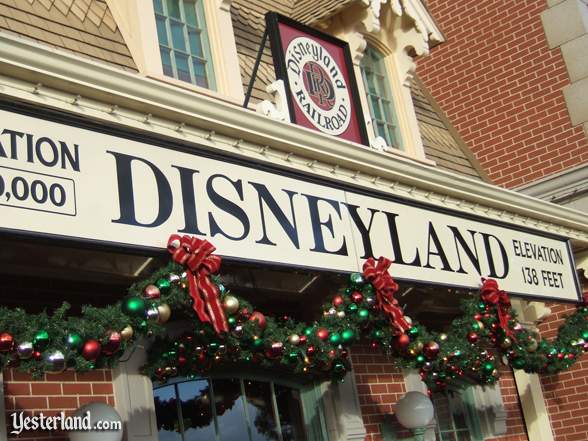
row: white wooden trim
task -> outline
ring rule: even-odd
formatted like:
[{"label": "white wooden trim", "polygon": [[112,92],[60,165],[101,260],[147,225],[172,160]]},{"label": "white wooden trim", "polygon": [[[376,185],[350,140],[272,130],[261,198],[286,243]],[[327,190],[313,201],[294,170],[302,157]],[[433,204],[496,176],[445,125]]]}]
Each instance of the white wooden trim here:
[{"label": "white wooden trim", "polygon": [[[201,141],[215,150],[232,148],[232,154],[244,153],[241,147],[248,143],[263,147],[263,154],[251,155],[252,159],[270,160],[274,163],[296,167],[298,163],[288,159],[294,156],[300,158],[308,173],[324,175],[326,170],[341,170],[340,174],[330,173],[334,178],[404,196],[404,188],[413,200],[421,197],[431,203],[471,213],[478,213],[486,217],[531,226],[564,235],[584,243],[588,242],[588,228],[584,213],[552,204],[467,177],[395,155],[385,153],[294,125],[271,120],[254,112],[201,95],[187,93],[181,89],[17,37],[2,33],[0,37],[0,68],[5,76],[0,94],[9,99],[19,99],[45,106],[54,105],[61,109],[116,124],[140,127],[144,130],[160,131],[152,123],[162,116],[169,126],[177,128],[181,121],[188,127],[199,128],[215,134],[213,142]],[[150,114],[150,124],[136,122],[136,118],[124,119],[124,113]],[[104,109],[92,111],[82,106],[86,100],[99,100],[93,105]],[[72,96],[72,92],[83,96],[73,105],[63,97]],[[175,130],[165,130],[166,135],[186,139]],[[59,95],[59,99],[45,93],[43,84],[50,85],[51,94]],[[121,106],[121,114],[112,114],[112,105]],[[252,147],[251,151],[260,151],[259,147]]]}]

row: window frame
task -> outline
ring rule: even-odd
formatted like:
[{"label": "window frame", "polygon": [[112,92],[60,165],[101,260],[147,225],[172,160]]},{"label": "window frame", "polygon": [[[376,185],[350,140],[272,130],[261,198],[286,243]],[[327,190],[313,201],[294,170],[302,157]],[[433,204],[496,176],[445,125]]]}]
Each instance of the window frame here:
[{"label": "window frame", "polygon": [[[389,75],[389,71],[386,64],[386,55],[373,45],[368,43],[359,66],[363,82],[374,137],[381,136],[385,139],[388,146],[403,151],[404,147],[402,132],[398,119],[398,114],[392,90],[393,89]],[[377,79],[374,79],[373,83],[376,93],[371,93],[368,75],[370,73],[375,77],[380,76],[384,90],[380,90]],[[366,68],[366,61],[369,57],[374,58],[378,57],[374,64],[381,64],[370,71]],[[377,118],[372,97],[376,98],[382,119]],[[378,123],[385,124],[385,133],[383,137],[379,132]],[[379,67],[382,67],[382,72],[375,70]],[[387,117],[389,112],[391,120]]]},{"label": "window frame", "polygon": [[[439,441],[451,441],[443,436],[446,434],[456,435],[460,432],[466,431],[471,437],[471,441],[485,441],[482,434],[479,411],[476,405],[473,393],[473,386],[468,387],[454,388],[439,393],[446,395],[453,394],[458,395],[464,408],[464,416],[467,428],[465,429],[457,429],[455,425],[455,419],[451,410],[450,400],[453,398],[447,397],[449,405],[449,415],[451,420],[452,430],[441,430],[437,413],[437,407],[434,400],[431,400],[435,411],[434,424],[436,437],[439,437]],[[451,439],[455,439],[453,436]]]},{"label": "window frame", "polygon": [[[313,381],[309,382],[302,382],[293,376],[280,373],[279,377],[274,373],[239,369],[237,373],[231,369],[219,369],[214,374],[190,378],[182,377],[171,379],[165,383],[153,382],[153,392],[158,388],[197,380],[236,379],[240,381],[242,395],[240,399],[246,399],[243,386],[245,381],[249,380],[269,383],[272,393],[272,411],[276,416],[277,408],[274,385],[279,385],[298,390],[301,398],[301,409],[307,441],[329,441],[324,405],[321,390],[321,383]],[[216,416],[213,424],[217,434],[217,424]],[[276,426],[280,429],[280,423],[278,418]],[[251,424],[246,415],[247,425]],[[177,396],[178,391],[176,386],[175,392]],[[281,430],[277,433],[281,435]],[[214,388],[212,392],[214,397]]]}]

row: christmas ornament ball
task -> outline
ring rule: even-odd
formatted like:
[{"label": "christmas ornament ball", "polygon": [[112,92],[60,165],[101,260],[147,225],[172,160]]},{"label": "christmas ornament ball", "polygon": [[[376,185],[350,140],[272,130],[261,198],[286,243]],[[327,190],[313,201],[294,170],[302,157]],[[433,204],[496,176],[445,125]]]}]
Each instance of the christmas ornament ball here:
[{"label": "christmas ornament ball", "polygon": [[160,304],[157,308],[158,312],[158,318],[157,322],[160,324],[163,324],[167,322],[170,318],[172,313],[170,306],[168,304],[162,303],[164,304]]},{"label": "christmas ornament ball", "polygon": [[[49,336],[48,332],[44,330],[39,330],[35,335],[33,339],[33,344],[36,350],[42,350],[46,348],[49,342]],[[1,338],[0,336],[0,340],[1,342]]]},{"label": "christmas ornament ball", "polygon": [[223,303],[223,308],[227,314],[232,314],[236,313],[239,309],[240,306],[239,301],[236,297],[229,295],[224,298]]},{"label": "christmas ornament ball", "polygon": [[9,333],[5,332],[0,334],[0,352],[8,352],[12,351],[15,342],[14,341],[14,337]]},{"label": "christmas ornament ball", "polygon": [[264,315],[260,312],[258,311],[253,311],[249,317],[249,321],[253,321],[251,322],[257,321],[258,325],[261,329],[265,329],[266,325],[266,319]]},{"label": "christmas ornament ball", "polygon": [[20,359],[26,360],[27,359],[31,358],[33,355],[34,350],[32,342],[21,342],[17,347],[17,353]]},{"label": "christmas ornament ball", "polygon": [[300,336],[297,334],[291,334],[288,338],[289,343],[295,346],[299,345],[300,343]]},{"label": "christmas ornament ball", "polygon": [[131,339],[133,337],[134,333],[132,326],[128,325],[126,327],[121,330],[120,334],[123,341],[127,341]]},{"label": "christmas ornament ball", "polygon": [[101,343],[94,339],[90,339],[84,343],[82,350],[82,355],[85,359],[89,361],[93,361],[97,359],[100,355],[101,349]]},{"label": "christmas ornament ball", "polygon": [[123,312],[128,315],[132,316],[137,317],[143,316],[145,312],[145,302],[141,297],[133,296],[126,299],[123,303]]},{"label": "christmas ornament ball", "polygon": [[66,367],[66,363],[64,355],[61,351],[50,351],[45,357],[45,371],[48,373],[59,373],[64,371]]},{"label": "christmas ornament ball", "polygon": [[317,335],[319,339],[324,340],[326,340],[329,336],[329,331],[325,328],[319,328],[317,331],[316,335]]},{"label": "christmas ornament ball", "polygon": [[439,354],[440,348],[439,344],[438,343],[434,341],[430,341],[425,344],[423,348],[423,352],[425,356],[429,359],[431,359],[435,358]]},{"label": "christmas ornament ball", "polygon": [[148,285],[144,288],[143,292],[143,296],[148,299],[154,300],[155,299],[159,299],[161,295],[160,290],[157,286],[153,285]]}]

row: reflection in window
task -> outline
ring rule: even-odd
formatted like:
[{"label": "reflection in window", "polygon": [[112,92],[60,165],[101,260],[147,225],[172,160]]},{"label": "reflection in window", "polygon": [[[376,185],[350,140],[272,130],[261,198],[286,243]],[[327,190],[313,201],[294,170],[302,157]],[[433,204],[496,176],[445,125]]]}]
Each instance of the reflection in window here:
[{"label": "reflection in window", "polygon": [[228,379],[197,379],[159,387],[154,390],[155,406],[160,441],[191,441],[204,440],[239,441],[243,440],[256,441],[306,441],[301,397],[299,390],[269,382],[230,378]]},{"label": "reflection in window", "polygon": [[481,437],[477,412],[473,403],[473,397],[470,390],[451,390],[446,393],[434,393],[432,399],[435,411],[436,429],[437,441],[481,441]]},{"label": "reflection in window", "polygon": [[387,70],[383,54],[368,45],[361,63],[361,70],[368,101],[370,113],[375,136],[380,136],[385,139],[387,145],[398,148],[402,148],[396,113],[394,109],[393,98],[390,89],[390,80],[387,74]]},{"label": "reflection in window", "polygon": [[153,0],[154,4],[156,23],[163,70],[165,75],[207,88],[214,89],[214,76],[204,14],[203,0]]}]

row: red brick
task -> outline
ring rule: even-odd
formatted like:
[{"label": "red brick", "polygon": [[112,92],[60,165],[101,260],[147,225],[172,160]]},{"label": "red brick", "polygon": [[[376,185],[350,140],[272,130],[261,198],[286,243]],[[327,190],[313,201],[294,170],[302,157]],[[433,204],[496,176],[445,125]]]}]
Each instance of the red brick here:
[{"label": "red brick", "polygon": [[4,387],[4,391],[5,395],[12,395],[16,396],[21,395],[30,395],[31,393],[30,384],[26,383],[5,383]]},{"label": "red brick", "polygon": [[75,409],[79,407],[77,397],[69,397],[61,396],[59,397],[48,397],[49,405],[50,409]]},{"label": "red brick", "polygon": [[63,391],[63,395],[75,395],[92,394],[92,389],[91,384],[87,383],[63,383],[62,386]]},{"label": "red brick", "polygon": [[61,384],[57,383],[32,383],[31,386],[32,395],[61,395],[62,391],[61,388]]}]

